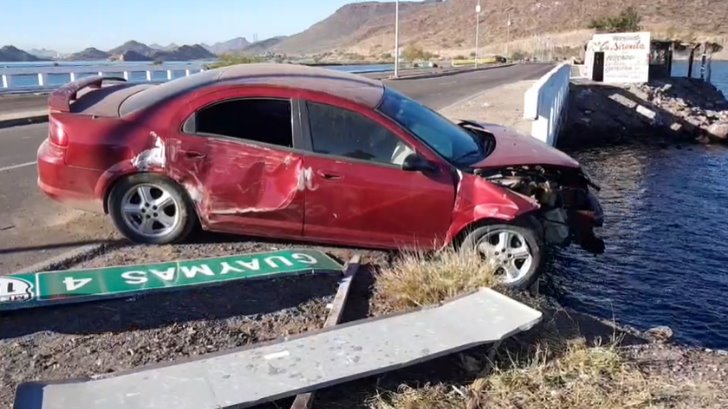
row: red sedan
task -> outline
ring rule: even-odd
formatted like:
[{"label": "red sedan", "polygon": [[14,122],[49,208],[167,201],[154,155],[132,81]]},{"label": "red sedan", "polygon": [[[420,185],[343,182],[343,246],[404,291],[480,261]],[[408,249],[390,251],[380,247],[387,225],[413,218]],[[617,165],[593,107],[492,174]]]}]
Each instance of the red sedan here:
[{"label": "red sedan", "polygon": [[534,281],[543,259],[543,245],[577,243],[593,253],[603,252],[603,242],[594,235],[593,228],[602,225],[602,211],[589,186],[594,186],[573,158],[530,137],[522,136],[499,126],[468,122],[455,123],[375,80],[331,70],[283,64],[256,64],[214,69],[159,85],[125,83],[122,79],[89,77],[68,84],[50,95],[49,136],[38,150],[39,188],[53,199],[109,214],[118,229],[132,241],[143,243],[183,242],[198,224],[205,230],[361,247],[400,249],[436,249],[451,244],[477,249],[498,268],[507,284],[521,289]]}]

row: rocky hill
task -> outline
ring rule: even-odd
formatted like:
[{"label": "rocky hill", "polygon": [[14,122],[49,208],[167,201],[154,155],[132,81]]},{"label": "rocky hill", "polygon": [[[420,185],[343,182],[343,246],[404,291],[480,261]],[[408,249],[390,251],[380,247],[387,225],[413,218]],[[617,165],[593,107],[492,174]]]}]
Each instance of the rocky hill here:
[{"label": "rocky hill", "polygon": [[289,38],[285,36],[278,36],[259,41],[251,44],[239,52],[243,54],[258,55],[265,54],[268,52],[272,52],[276,47],[279,44],[287,38]]},{"label": "rocky hill", "polygon": [[126,52],[132,51],[132,52],[149,57],[155,54],[158,50],[136,41],[132,40],[108,51],[109,54],[114,55],[120,55]]},{"label": "rocky hill", "polygon": [[[395,2],[362,2],[347,5],[340,8],[333,15],[298,34],[289,37],[272,47],[273,51],[292,54],[307,54],[334,50],[355,44],[361,39],[370,37],[380,31],[386,30],[386,26],[392,26],[394,22]],[[404,18],[416,10],[428,7],[429,3],[411,2],[400,2],[400,18]]]},{"label": "rocky hill", "polygon": [[216,55],[210,52],[198,43],[197,45],[184,45],[169,51],[158,51],[152,54],[151,58],[156,61],[184,61],[216,58]]},{"label": "rocky hill", "polygon": [[109,58],[110,54],[101,50],[91,47],[90,47],[78,52],[72,54],[65,59],[75,61],[85,61],[104,60]]},{"label": "rocky hill", "polygon": [[238,53],[242,51],[246,48],[251,44],[246,38],[242,37],[238,37],[227,41],[220,42],[210,45],[202,44],[202,46],[212,53],[219,55],[230,53]]},{"label": "rocky hill", "polygon": [[45,61],[50,59],[44,59],[33,55],[29,53],[19,49],[11,45],[0,47],[0,62],[24,62]]},{"label": "rocky hill", "polygon": [[[517,1],[495,0],[481,0],[481,44],[495,52],[503,52],[506,38],[514,43],[510,49],[582,45],[593,33],[587,28],[592,19],[615,14],[629,6],[634,6],[642,17],[642,27],[662,37],[723,41],[728,37],[728,0],[694,0],[688,3],[678,0],[527,0]],[[292,54],[307,54],[336,49],[368,55],[375,55],[392,51],[394,24],[394,3],[363,2],[351,4],[341,8],[332,15],[303,32],[290,37],[272,48],[277,51]],[[441,53],[468,53],[474,49],[475,19],[475,0],[448,0],[417,3],[400,2],[400,37],[403,45],[417,44],[430,51]],[[509,16],[512,23],[509,30],[507,23]]]},{"label": "rocky hill", "polygon": [[181,61],[205,59],[215,58],[216,56],[200,45],[186,45],[180,46],[170,49],[160,50],[135,41],[129,41],[120,46],[113,49],[108,52],[111,58],[124,61]]}]

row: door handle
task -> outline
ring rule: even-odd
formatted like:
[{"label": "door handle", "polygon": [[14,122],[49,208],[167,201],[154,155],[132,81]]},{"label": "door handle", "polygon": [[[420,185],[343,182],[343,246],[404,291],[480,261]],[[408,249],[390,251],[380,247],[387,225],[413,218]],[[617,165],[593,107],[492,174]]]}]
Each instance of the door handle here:
[{"label": "door handle", "polygon": [[334,173],[323,171],[318,171],[317,174],[321,177],[328,180],[337,180],[342,178],[342,176]]},{"label": "door handle", "polygon": [[193,151],[188,151],[186,152],[185,153],[185,157],[189,159],[195,159],[200,160],[198,159],[203,159],[207,156],[205,153]]}]

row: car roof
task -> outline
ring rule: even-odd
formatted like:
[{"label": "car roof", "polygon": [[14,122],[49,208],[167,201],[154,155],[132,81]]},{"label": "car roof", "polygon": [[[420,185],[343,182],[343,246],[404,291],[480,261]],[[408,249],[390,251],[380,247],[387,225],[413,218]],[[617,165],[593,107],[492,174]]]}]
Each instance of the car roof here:
[{"label": "car roof", "polygon": [[160,102],[174,98],[200,88],[217,85],[251,85],[293,88],[321,92],[372,108],[377,107],[383,96],[384,87],[381,81],[374,80],[358,75],[337,70],[293,64],[259,63],[261,64],[243,64],[207,70],[190,76],[177,79],[149,88],[128,97],[119,108],[120,115],[126,115],[147,108]]}]

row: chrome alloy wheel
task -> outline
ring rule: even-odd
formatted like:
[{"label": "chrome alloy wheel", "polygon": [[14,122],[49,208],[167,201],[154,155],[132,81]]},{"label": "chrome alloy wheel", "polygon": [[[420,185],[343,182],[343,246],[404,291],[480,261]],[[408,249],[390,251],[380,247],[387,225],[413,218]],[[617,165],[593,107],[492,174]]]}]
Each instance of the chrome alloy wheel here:
[{"label": "chrome alloy wheel", "polygon": [[159,185],[150,183],[136,185],[127,191],[122,198],[122,213],[125,224],[136,233],[146,237],[158,237],[166,235],[175,230],[180,222],[180,205],[172,194]]},{"label": "chrome alloy wheel", "polygon": [[517,282],[526,276],[529,272],[534,261],[533,255],[524,236],[517,232],[505,229],[497,229],[487,233],[478,241],[476,247],[478,251],[495,270],[495,273],[503,276],[503,282],[507,284]]}]

